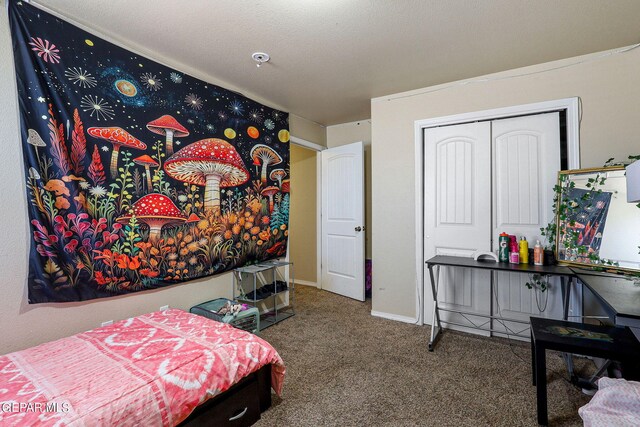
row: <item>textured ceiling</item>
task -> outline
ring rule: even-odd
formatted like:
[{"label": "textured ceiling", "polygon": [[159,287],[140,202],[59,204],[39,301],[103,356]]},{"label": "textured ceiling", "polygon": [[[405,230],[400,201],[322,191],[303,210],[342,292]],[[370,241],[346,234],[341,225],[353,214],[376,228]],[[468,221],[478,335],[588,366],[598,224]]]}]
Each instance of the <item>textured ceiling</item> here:
[{"label": "textured ceiling", "polygon": [[[638,19],[640,15],[640,0],[422,0],[252,0],[133,1],[129,0],[39,0],[38,3],[126,45],[143,46],[146,51],[214,77],[225,86],[238,88],[295,114],[325,125],[370,118],[370,98],[529,65],[630,45],[639,42]],[[272,56],[271,62],[258,69],[250,58],[254,51],[266,51]]]}]

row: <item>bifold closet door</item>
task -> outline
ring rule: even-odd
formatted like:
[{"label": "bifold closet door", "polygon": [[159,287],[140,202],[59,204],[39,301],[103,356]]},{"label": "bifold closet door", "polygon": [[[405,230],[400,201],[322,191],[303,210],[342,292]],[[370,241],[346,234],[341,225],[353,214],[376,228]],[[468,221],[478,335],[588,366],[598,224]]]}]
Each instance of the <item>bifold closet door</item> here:
[{"label": "bifold closet door", "polygon": [[[553,190],[561,163],[559,124],[559,113],[547,113],[492,121],[493,193],[493,224],[492,231],[494,251],[498,249],[497,237],[502,232],[526,237],[531,248],[540,237],[540,229],[553,220]],[[561,293],[558,285],[553,287],[548,295],[530,290],[525,285],[529,278],[525,275],[514,273],[494,273],[494,295],[493,310],[495,315],[522,320],[528,320],[530,316],[557,317],[561,315]],[[528,329],[523,325],[507,322],[503,324],[496,321],[493,325],[495,329],[511,333],[520,330]],[[547,300],[547,308],[542,312],[539,308],[543,308]]]},{"label": "bifold closet door", "polygon": [[[425,260],[437,255],[471,256],[477,250],[490,251],[491,233],[491,175],[490,170],[491,130],[489,121],[469,124],[424,129],[425,151]],[[440,272],[438,305],[444,309],[453,309],[470,313],[489,314],[491,309],[490,288],[490,273],[478,270],[441,267]],[[462,330],[468,330],[446,323],[451,322],[467,324],[467,318],[480,324],[487,320],[472,315],[462,316],[444,311],[440,313],[444,326]],[[424,320],[429,325],[432,321],[433,301],[429,276],[425,270]]]}]

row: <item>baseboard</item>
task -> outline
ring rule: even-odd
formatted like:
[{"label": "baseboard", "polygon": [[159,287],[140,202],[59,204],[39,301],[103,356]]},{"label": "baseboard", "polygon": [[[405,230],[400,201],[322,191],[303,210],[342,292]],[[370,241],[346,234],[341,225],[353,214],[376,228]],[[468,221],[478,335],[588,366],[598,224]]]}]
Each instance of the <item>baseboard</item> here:
[{"label": "baseboard", "polygon": [[303,280],[296,279],[295,282],[296,285],[312,286],[313,287],[319,288],[318,284],[315,282],[314,282]]},{"label": "baseboard", "polygon": [[383,318],[396,321],[413,324],[417,324],[417,319],[405,316],[404,316],[371,310],[371,315],[373,316]]}]

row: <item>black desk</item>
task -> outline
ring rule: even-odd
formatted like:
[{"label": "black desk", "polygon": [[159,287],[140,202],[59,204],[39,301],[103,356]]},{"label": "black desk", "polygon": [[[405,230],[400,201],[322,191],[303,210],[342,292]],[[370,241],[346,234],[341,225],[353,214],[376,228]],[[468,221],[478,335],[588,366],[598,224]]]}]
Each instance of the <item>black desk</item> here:
[{"label": "black desk", "polygon": [[[429,343],[429,351],[433,351],[436,342],[439,337],[442,330],[437,296],[438,290],[435,278],[439,270],[440,266],[481,269],[495,271],[556,276],[561,277],[563,300],[563,318],[566,320],[568,316],[569,294],[570,290],[569,281],[573,280],[574,274],[570,268],[556,265],[552,266],[538,266],[531,264],[517,264],[503,263],[488,261],[477,261],[471,258],[452,256],[436,256],[426,261],[428,267],[431,280],[434,306],[431,336]],[[474,316],[513,322],[520,323],[528,325],[528,322],[511,319],[505,319],[498,316],[488,315],[483,315],[453,310],[450,311],[462,314],[469,314]],[[467,327],[488,331],[493,331],[493,328],[480,328],[473,326]],[[434,273],[434,268],[438,268],[438,271]]]},{"label": "black desk", "polygon": [[597,272],[575,268],[571,268],[579,281],[591,290],[591,291],[602,304],[612,317],[615,324],[621,326],[628,326],[634,328],[640,328],[640,286],[636,285],[632,280],[623,276]]},{"label": "black desk", "polygon": [[553,350],[570,353],[616,360],[622,362],[622,368],[626,379],[637,380],[637,362],[640,351],[640,344],[628,327],[592,325],[581,323],[531,317],[531,342],[533,383],[537,388],[537,415],[539,424],[547,425],[548,420],[547,401],[546,360],[546,350]]},{"label": "black desk", "polygon": [[[433,350],[442,330],[437,299],[437,287],[434,272],[435,267],[438,273],[440,266],[481,269],[485,270],[559,276],[562,282],[563,308],[563,321],[548,319],[539,319],[531,321],[532,349],[532,358],[534,381],[537,385],[538,419],[541,424],[547,423],[545,349],[551,349],[564,352],[569,374],[573,380],[573,368],[570,353],[580,354],[622,361],[627,376],[637,380],[640,376],[640,369],[634,365],[640,353],[640,346],[633,333],[640,339],[640,287],[627,277],[562,266],[537,266],[530,264],[514,264],[479,261],[469,258],[450,256],[437,256],[426,261],[429,271],[433,292],[434,308],[429,352]],[[607,327],[565,322],[568,317],[568,307],[571,287],[569,283],[575,279],[588,288],[607,310],[617,326],[628,326],[633,328]],[[584,339],[567,336],[555,336],[545,332],[544,327],[552,324],[570,326],[578,325],[582,329],[608,333],[615,337],[615,343],[584,341]],[[502,319],[497,316],[489,316],[470,313],[475,316]]]}]

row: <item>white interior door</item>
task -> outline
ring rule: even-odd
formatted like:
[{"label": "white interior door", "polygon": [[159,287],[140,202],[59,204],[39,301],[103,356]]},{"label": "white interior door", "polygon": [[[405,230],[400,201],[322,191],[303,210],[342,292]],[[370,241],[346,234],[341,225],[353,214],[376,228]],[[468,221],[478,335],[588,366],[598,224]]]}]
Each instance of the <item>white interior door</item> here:
[{"label": "white interior door", "polygon": [[[501,232],[526,237],[531,248],[540,238],[540,228],[545,227],[553,218],[553,211],[554,186],[557,181],[557,173],[561,167],[559,123],[559,112],[497,120],[492,121],[493,171],[493,186],[494,190],[493,205],[494,217],[492,233],[493,239],[492,251],[498,249],[497,237]],[[524,285],[530,278],[521,273],[496,273],[494,284],[494,314],[500,314],[504,317],[522,320],[528,320],[530,316],[559,317],[562,312],[560,285],[553,286],[549,294],[535,293]],[[524,325],[494,322],[494,329],[512,332],[525,329]],[[546,311],[541,311],[547,301]]]},{"label": "white interior door", "polygon": [[[491,242],[491,175],[490,170],[491,130],[489,121],[468,124],[425,129],[424,133],[425,147],[425,260],[437,255],[471,256],[478,250],[489,251]],[[440,308],[457,310],[485,315],[490,314],[490,273],[482,270],[440,267],[438,304]],[[424,317],[427,323],[432,322],[433,299],[429,274],[425,271],[425,292]],[[464,316],[443,311],[440,315],[442,321],[468,324],[469,319],[478,324],[484,324],[488,320],[473,316]],[[444,323],[444,326],[476,333],[479,331]]]},{"label": "white interior door", "polygon": [[362,141],[321,151],[322,161],[322,228],[321,287],[326,290],[361,301],[365,300],[364,270],[365,266],[364,197],[364,152]]}]

